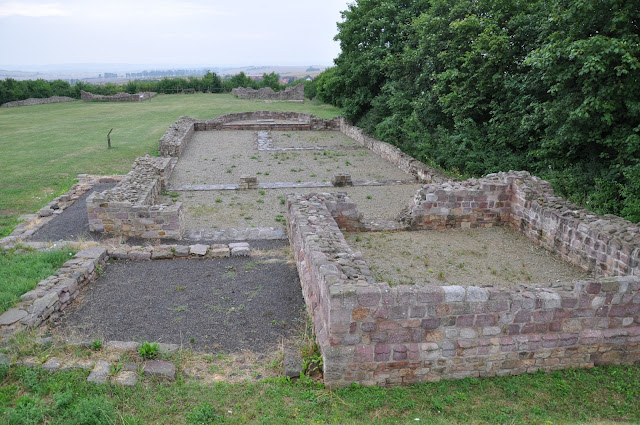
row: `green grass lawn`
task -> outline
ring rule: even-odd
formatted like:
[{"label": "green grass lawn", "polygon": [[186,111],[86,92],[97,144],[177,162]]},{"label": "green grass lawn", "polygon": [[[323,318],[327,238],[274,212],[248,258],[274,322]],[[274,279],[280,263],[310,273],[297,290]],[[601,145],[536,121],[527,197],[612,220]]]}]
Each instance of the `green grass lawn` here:
[{"label": "green grass lawn", "polygon": [[267,382],[236,384],[221,383],[206,385],[179,377],[175,383],[151,383],[145,380],[132,389],[87,383],[87,372],[66,372],[53,374],[37,369],[0,367],[0,422],[4,424],[211,424],[215,423],[242,424],[250,423],[271,424],[530,424],[640,423],[640,417],[640,367],[612,367],[476,380],[472,379],[392,388],[352,387],[335,391],[326,390],[308,382],[291,382],[283,379]]},{"label": "green grass lawn", "polygon": [[19,299],[21,295],[35,288],[37,283],[41,280],[53,274],[63,263],[71,258],[74,252],[70,250],[56,250],[44,252],[36,252],[17,254],[12,251],[4,251],[0,250],[0,314],[14,306]]},{"label": "green grass lawn", "polygon": [[[314,102],[296,103],[267,103],[237,99],[228,94],[196,94],[192,95],[159,95],[144,103],[113,103],[101,102],[91,103],[75,102],[0,109],[0,209],[0,237],[8,235],[16,224],[17,217],[22,214],[35,212],[56,196],[67,191],[78,173],[101,174],[125,173],[130,171],[134,158],[146,154],[157,155],[157,142],[169,126],[183,115],[204,119],[209,119],[228,113],[261,110],[292,111],[313,114],[323,118],[333,118],[341,112],[332,106]],[[111,128],[112,149],[107,150],[106,136]]]}]

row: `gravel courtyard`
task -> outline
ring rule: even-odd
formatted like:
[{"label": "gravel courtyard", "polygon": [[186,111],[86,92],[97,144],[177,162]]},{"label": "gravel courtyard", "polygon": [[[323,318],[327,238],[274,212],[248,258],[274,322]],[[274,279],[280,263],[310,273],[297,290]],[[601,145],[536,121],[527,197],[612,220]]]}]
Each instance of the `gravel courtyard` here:
[{"label": "gravel courtyard", "polygon": [[133,262],[129,261],[117,261],[105,267],[104,274],[87,288],[63,318],[58,332],[79,339],[94,339],[128,341],[154,341],[177,344],[206,352],[239,352],[243,350],[265,353],[275,349],[283,338],[289,338],[297,333],[304,318],[304,306],[297,270],[283,249],[254,252],[253,258],[237,257],[217,259],[183,259]]},{"label": "gravel courtyard", "polygon": [[[258,150],[257,133],[252,130],[196,132],[174,169],[167,191],[159,202],[164,203],[180,202],[184,204],[187,229],[264,228],[284,229],[285,225],[285,200],[288,193],[334,192],[342,191],[347,193],[367,219],[394,220],[421,186],[412,177],[337,131],[274,131],[268,133],[272,149],[309,149],[276,151]],[[234,190],[207,187],[202,191],[193,185],[237,185],[242,175],[256,176],[259,183],[282,183],[299,187]],[[356,184],[352,187],[336,188],[331,186],[331,178],[338,173],[349,173]]]},{"label": "gravel courtyard", "polygon": [[540,283],[582,280],[589,278],[590,274],[577,267],[562,260],[553,254],[529,241],[525,236],[509,228],[498,227],[479,229],[460,229],[406,232],[358,233],[345,233],[345,237],[354,251],[361,251],[376,279],[394,284],[474,285],[495,285],[512,286],[525,283]]}]

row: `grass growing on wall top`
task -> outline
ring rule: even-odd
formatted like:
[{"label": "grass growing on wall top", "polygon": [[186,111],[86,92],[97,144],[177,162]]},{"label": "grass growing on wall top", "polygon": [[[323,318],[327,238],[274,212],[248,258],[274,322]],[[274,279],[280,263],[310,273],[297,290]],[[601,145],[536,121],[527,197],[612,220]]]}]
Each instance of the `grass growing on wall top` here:
[{"label": "grass growing on wall top", "polygon": [[[56,196],[67,191],[78,173],[99,174],[123,174],[130,171],[134,158],[146,154],[157,155],[157,142],[171,124],[184,114],[199,119],[211,119],[223,114],[259,110],[290,111],[313,114],[323,118],[333,118],[341,112],[332,106],[314,102],[298,103],[267,103],[238,99],[228,94],[195,94],[191,95],[160,95],[141,103],[97,102],[93,103],[75,102],[8,108],[0,108],[0,237],[8,235],[16,224],[17,217],[22,214],[35,212]],[[112,149],[108,150],[106,136],[111,128]]]},{"label": "grass growing on wall top", "polygon": [[0,314],[12,307],[19,299],[21,295],[35,288],[36,284],[41,280],[53,274],[63,263],[71,258],[74,252],[70,250],[55,250],[44,252],[34,252],[22,254],[17,254],[12,251],[0,251]]}]

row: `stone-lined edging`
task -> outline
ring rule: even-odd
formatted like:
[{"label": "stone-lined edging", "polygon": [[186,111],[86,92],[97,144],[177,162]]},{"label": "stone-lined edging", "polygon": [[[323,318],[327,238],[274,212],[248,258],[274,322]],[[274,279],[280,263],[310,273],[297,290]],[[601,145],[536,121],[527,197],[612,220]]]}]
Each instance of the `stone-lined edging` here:
[{"label": "stone-lined edging", "polygon": [[56,319],[78,295],[80,290],[100,274],[108,258],[107,249],[102,247],[92,247],[84,249],[79,252],[52,275],[39,282],[34,289],[22,295],[20,302],[0,316],[0,338],[10,336],[28,327],[38,327],[43,323]]},{"label": "stone-lined edging", "polygon": [[[101,360],[72,360],[56,357],[50,357],[43,363],[39,358],[29,357],[13,362],[7,357],[0,357],[0,364],[29,367],[39,367],[50,373],[81,369],[90,371],[87,381],[99,384],[110,383],[111,385],[132,387],[136,385],[140,375],[173,381],[176,375],[176,368],[173,362],[162,360],[146,360],[141,363],[131,362],[123,364]],[[110,353],[137,353],[142,343],[133,341],[106,341],[101,343],[100,349]],[[158,354],[164,355],[176,353],[182,348],[176,344],[157,343]],[[66,346],[79,347],[90,349],[94,348],[94,341],[78,340],[64,341]],[[37,344],[43,346],[53,343],[52,337],[36,339]]]},{"label": "stone-lined edging", "polygon": [[247,256],[251,255],[249,242],[237,242],[237,243],[208,245],[204,244],[186,245],[130,246],[124,245],[113,248],[97,246],[82,249],[71,259],[66,262],[52,275],[40,281],[35,288],[21,296],[21,301],[12,308],[0,315],[0,339],[10,336],[28,327],[37,327],[44,323],[57,319],[60,315],[77,296],[82,288],[97,278],[103,271],[108,259],[125,260],[133,260],[137,261],[185,258],[217,258]]},{"label": "stone-lined edging", "polygon": [[123,176],[96,176],[84,174],[78,174],[78,178],[79,182],[71,186],[68,192],[55,198],[35,214],[25,214],[20,217],[21,223],[14,229],[10,235],[4,238],[0,239],[0,247],[9,247],[21,242],[25,238],[32,236],[39,229],[50,222],[56,215],[60,214],[77,200],[85,193],[89,191],[95,184],[106,183],[116,183],[122,180]]},{"label": "stone-lined edging", "polygon": [[517,288],[462,286],[402,285],[392,287],[385,282],[373,282],[364,260],[348,246],[333,215],[341,211],[353,211],[348,198],[339,199],[321,194],[289,195],[287,202],[287,226],[293,253],[295,257],[308,310],[312,313],[317,341],[323,356],[325,384],[331,387],[346,386],[353,382],[369,385],[392,385],[460,378],[516,374],[609,364],[633,364],[640,361],[640,276],[619,276],[576,282],[562,282],[546,285],[522,285]]}]

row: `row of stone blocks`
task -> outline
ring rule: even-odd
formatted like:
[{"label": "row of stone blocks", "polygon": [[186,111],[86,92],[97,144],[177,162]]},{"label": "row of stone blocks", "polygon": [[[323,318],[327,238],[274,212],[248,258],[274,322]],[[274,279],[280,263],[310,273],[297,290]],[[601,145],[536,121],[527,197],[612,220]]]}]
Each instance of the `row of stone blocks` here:
[{"label": "row of stone blocks", "polygon": [[94,279],[105,265],[107,258],[107,249],[99,247],[94,247],[81,250],[52,275],[38,283],[34,289],[22,295],[21,300],[17,305],[0,316],[0,338],[11,335],[21,330],[25,327],[36,327],[43,323],[57,318],[70,304],[78,295],[83,286]]},{"label": "row of stone blocks", "polygon": [[504,288],[497,287],[405,285],[391,287],[385,282],[372,282],[368,279],[366,263],[348,247],[333,215],[337,212],[352,210],[348,198],[314,194],[290,196],[287,201],[288,232],[301,279],[305,301],[313,316],[317,341],[323,354],[326,385],[343,386],[354,382],[376,385],[390,385],[455,378],[514,374],[574,367],[590,367],[597,364],[632,364],[640,361],[640,277],[631,275],[572,282]]},{"label": "row of stone blocks", "polygon": [[249,242],[237,242],[229,244],[216,244],[212,245],[198,244],[184,246],[180,245],[134,246],[123,246],[115,248],[93,247],[81,250],[52,275],[39,282],[34,289],[22,295],[21,300],[17,305],[0,315],[0,339],[12,335],[26,327],[37,327],[46,322],[54,320],[61,314],[78,295],[80,290],[88,283],[95,279],[103,270],[109,258],[120,260],[155,260],[194,257],[205,258],[213,258],[247,256],[251,255]]},{"label": "row of stone blocks", "polygon": [[[55,357],[51,357],[42,362],[41,358],[27,357],[12,364],[28,367],[39,367],[50,373],[81,369],[90,371],[87,381],[99,384],[109,383],[115,386],[132,387],[136,385],[140,375],[172,381],[176,378],[176,368],[173,363],[165,360],[147,360],[141,363],[131,362],[119,365],[115,373],[113,366],[117,364],[102,360],[71,360]],[[133,341],[105,341],[100,348],[109,355],[121,355],[125,353],[135,356],[141,344]],[[158,343],[158,354],[171,354],[179,351],[180,345],[174,344]],[[94,347],[94,341],[76,340],[64,342],[66,346],[90,349]],[[36,339],[36,344],[43,346],[53,343],[52,337]],[[0,365],[12,365],[11,360],[7,357],[0,355]]]}]

